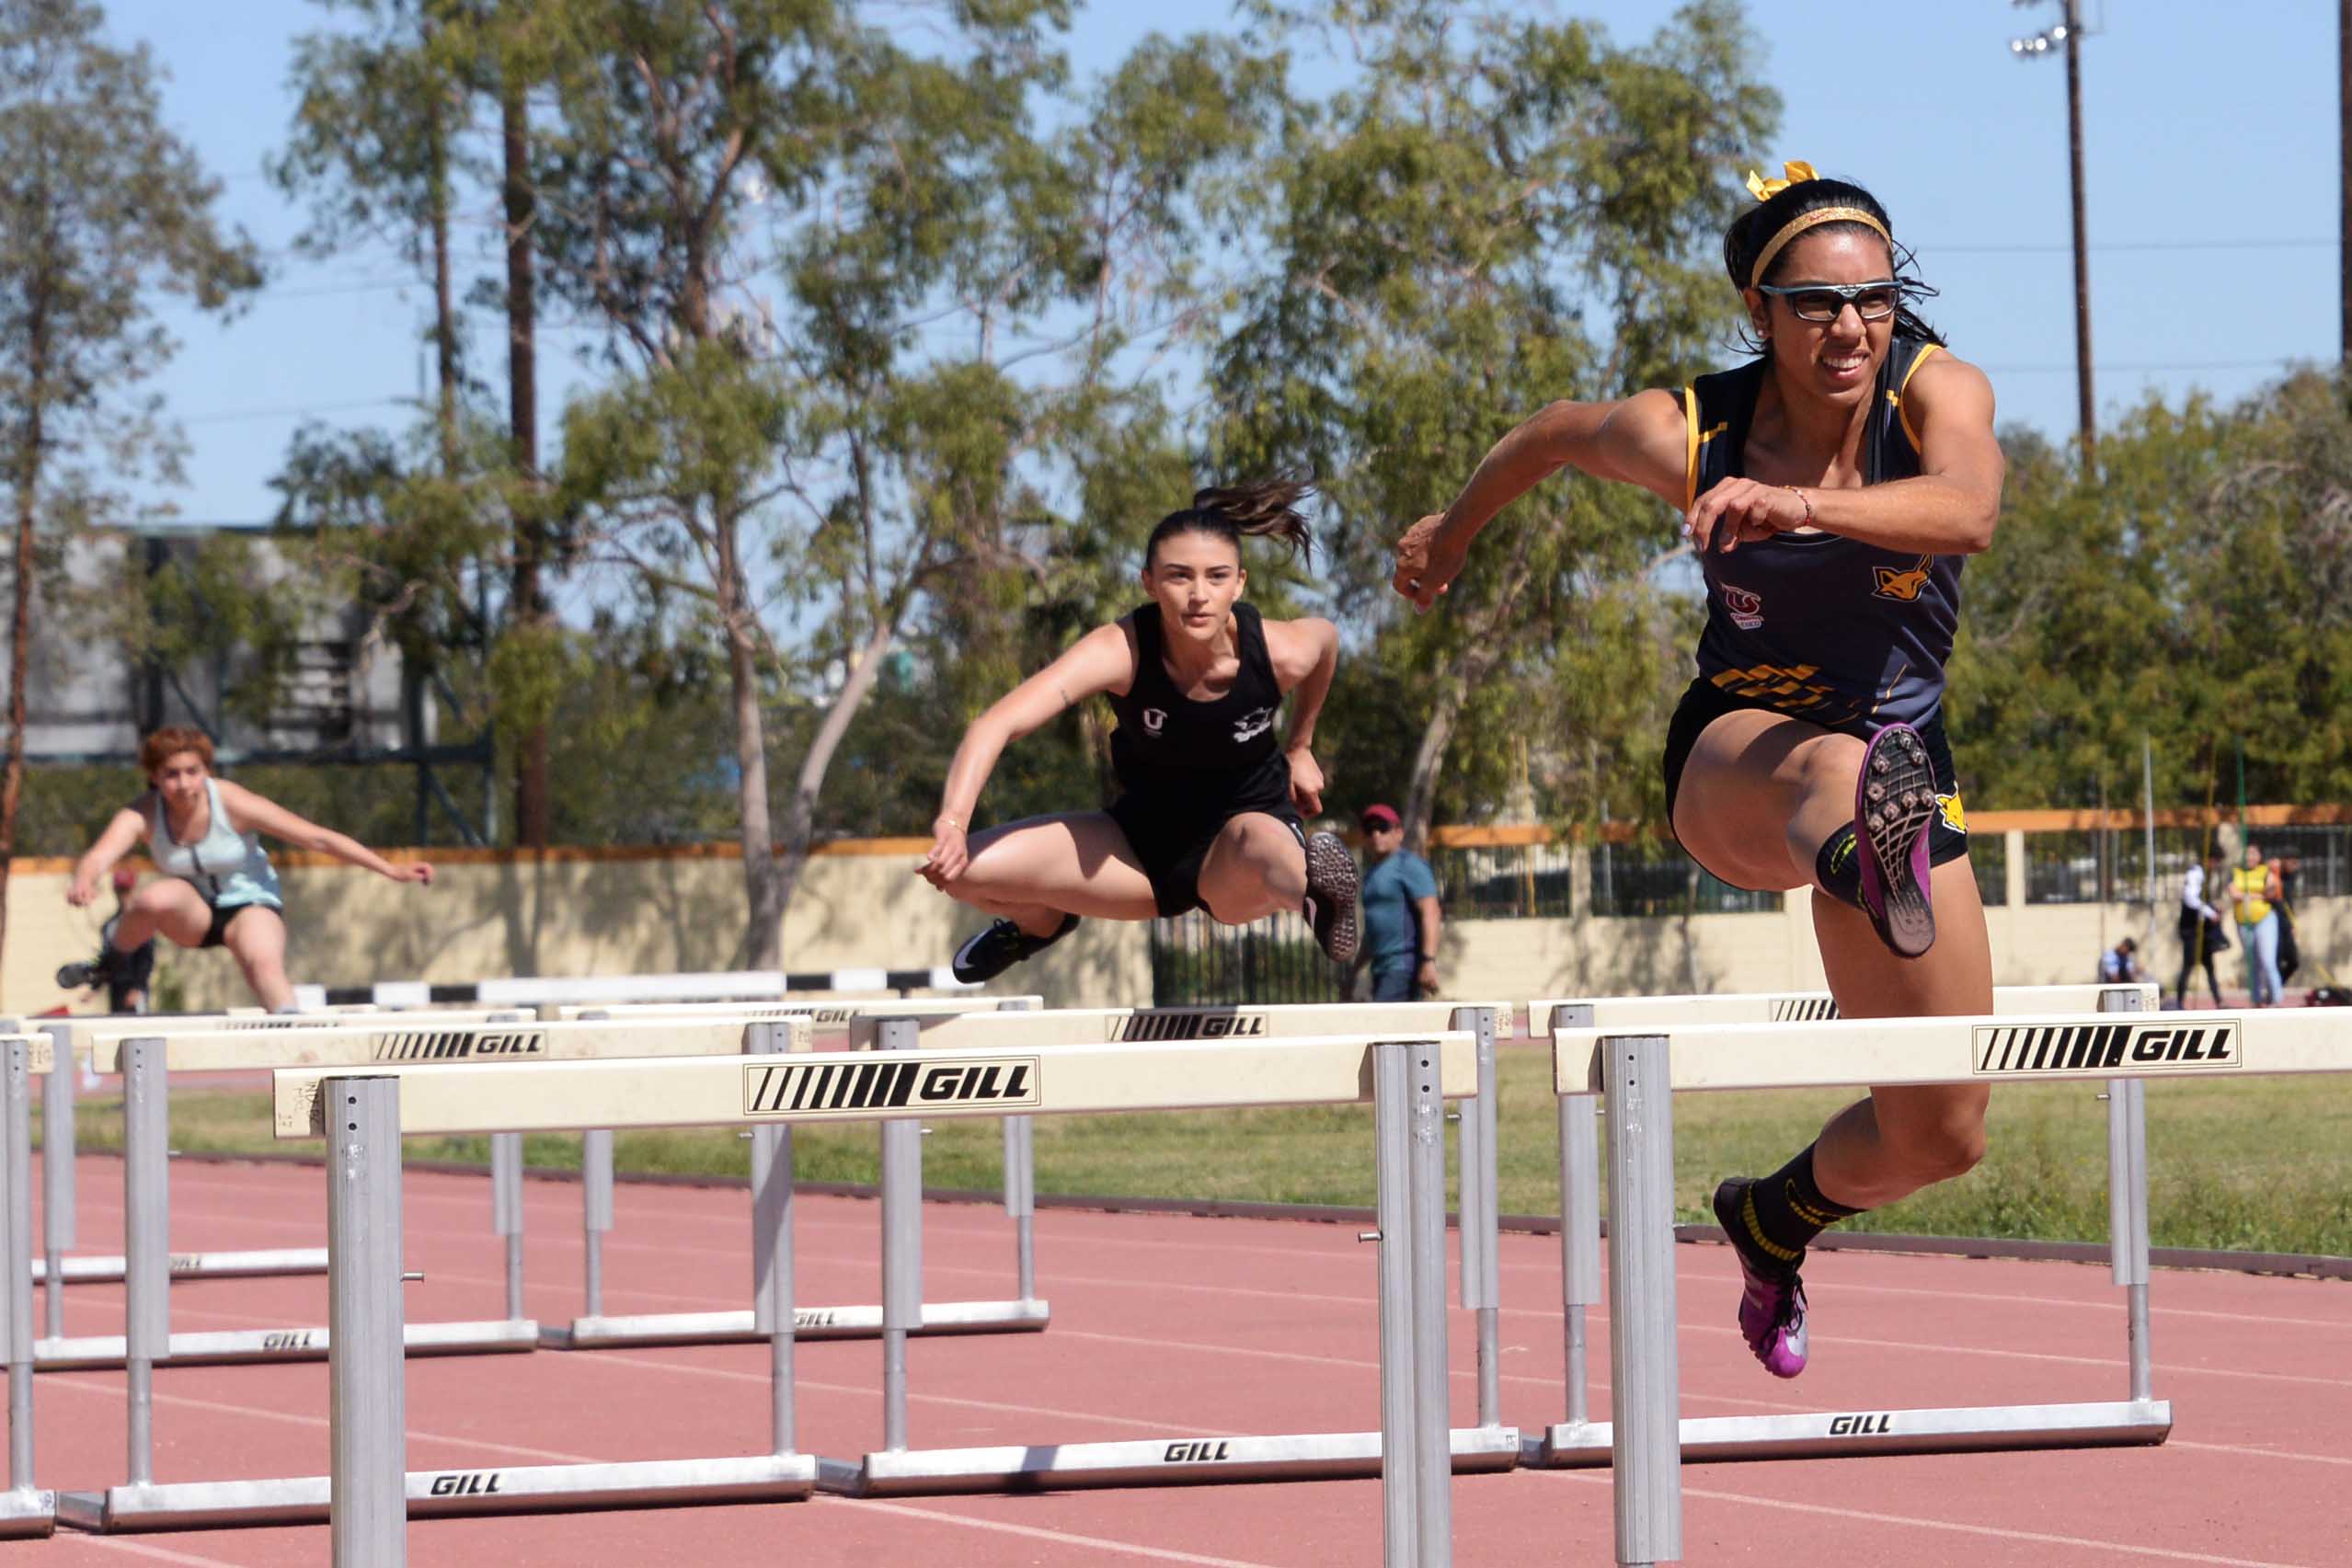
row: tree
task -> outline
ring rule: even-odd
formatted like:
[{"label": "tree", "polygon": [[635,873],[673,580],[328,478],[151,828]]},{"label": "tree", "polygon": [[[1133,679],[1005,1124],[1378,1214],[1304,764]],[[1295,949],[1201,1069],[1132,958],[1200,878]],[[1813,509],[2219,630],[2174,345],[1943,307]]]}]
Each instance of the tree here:
[{"label": "tree", "polygon": [[1667,510],[1628,488],[1572,480],[1548,487],[1497,521],[1437,615],[1414,618],[1386,590],[1392,541],[1412,519],[1439,508],[1499,435],[1553,396],[1609,397],[1681,381],[1729,326],[1736,300],[1710,255],[1738,200],[1732,169],[1773,126],[1778,101],[1750,72],[1750,42],[1733,6],[1712,0],[1684,7],[1646,49],[1614,49],[1586,24],[1531,20],[1429,0],[1254,6],[1293,38],[1342,40],[1348,83],[1325,102],[1293,113],[1286,143],[1266,173],[1268,267],[1213,362],[1221,419],[1213,439],[1233,469],[1299,466],[1323,476],[1335,601],[1348,623],[1378,627],[1376,661],[1420,693],[1408,778],[1371,784],[1382,793],[1402,783],[1409,833],[1421,832],[1442,789],[1490,802],[1501,795],[1510,736],[1546,716],[1593,726],[1548,760],[1546,771],[1591,809],[1648,796],[1623,726],[1654,731],[1669,702],[1683,656],[1658,657],[1679,612],[1646,585],[1678,553]]},{"label": "tree", "polygon": [[115,486],[142,472],[168,481],[178,476],[176,432],[137,387],[167,361],[176,345],[151,312],[151,289],[189,296],[203,310],[223,311],[260,279],[252,246],[213,219],[217,186],[162,121],[155,65],[143,48],[118,49],[104,40],[99,11],[75,0],[0,0],[0,402],[8,418],[0,455],[16,523],[10,628],[9,734],[0,802],[0,941],[5,941],[6,877],[24,774],[27,669],[37,578],[53,567],[63,541],[93,520],[127,513],[130,506]]}]

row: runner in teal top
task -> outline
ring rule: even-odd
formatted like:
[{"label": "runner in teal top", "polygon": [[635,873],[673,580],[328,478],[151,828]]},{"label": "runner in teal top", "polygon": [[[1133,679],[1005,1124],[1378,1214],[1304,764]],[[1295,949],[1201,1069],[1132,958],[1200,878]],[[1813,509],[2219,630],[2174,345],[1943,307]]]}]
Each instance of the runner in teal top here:
[{"label": "runner in teal top", "polygon": [[77,864],[66,898],[75,908],[89,905],[114,864],[144,839],[161,876],[139,889],[103,929],[104,944],[90,974],[102,982],[135,951],[159,933],[186,947],[225,946],[237,960],[258,1001],[274,1011],[291,1010],[294,990],[285,973],[283,898],[276,872],[258,840],[265,831],[297,848],[322,852],[398,881],[430,884],[433,867],[421,862],[394,864],[349,836],[314,824],[241,785],[212,777],[212,742],[201,731],[185,726],[155,730],[143,743],[140,760],[153,787],[115,817]]}]

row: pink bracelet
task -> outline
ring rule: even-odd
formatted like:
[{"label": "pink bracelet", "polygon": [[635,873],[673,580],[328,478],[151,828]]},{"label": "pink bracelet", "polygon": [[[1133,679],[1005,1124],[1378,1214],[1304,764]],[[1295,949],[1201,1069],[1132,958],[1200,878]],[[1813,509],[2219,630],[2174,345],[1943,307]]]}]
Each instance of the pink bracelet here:
[{"label": "pink bracelet", "polygon": [[1809,527],[1815,525],[1815,514],[1813,503],[1804,490],[1795,485],[1785,485],[1784,488],[1798,496],[1805,506],[1805,516],[1798,527]]}]

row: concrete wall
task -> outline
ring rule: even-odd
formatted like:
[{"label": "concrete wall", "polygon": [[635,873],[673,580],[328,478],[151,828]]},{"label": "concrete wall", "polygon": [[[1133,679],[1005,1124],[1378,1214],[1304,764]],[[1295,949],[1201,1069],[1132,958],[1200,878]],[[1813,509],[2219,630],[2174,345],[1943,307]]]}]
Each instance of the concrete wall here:
[{"label": "concrete wall", "polygon": [[[740,863],[729,856],[688,854],[481,860],[444,864],[432,888],[403,886],[341,865],[288,865],[292,972],[297,980],[332,985],[407,978],[456,981],[504,975],[641,973],[725,968],[733,965],[744,906]],[[1796,892],[1781,912],[1666,919],[1537,919],[1448,921],[1443,967],[1449,994],[1525,1001],[1539,996],[1816,989],[1825,984],[1812,936],[1807,894]],[[981,918],[938,896],[912,874],[917,853],[836,853],[812,859],[784,931],[786,967],[797,969],[942,964]],[[2151,971],[2168,982],[2179,960],[2168,906],[2151,942],[2143,906],[2014,904],[1987,911],[1998,982],[2005,984],[2089,982],[2100,952],[2127,933],[2140,937]],[[74,910],[63,904],[67,863],[19,860],[11,874],[0,1012],[41,1011],[71,1000],[52,984],[57,966],[93,954],[101,910]],[[1095,920],[1009,980],[1059,1005],[1134,1005],[1151,999],[1147,927]],[[247,1001],[233,961],[221,952],[183,952],[166,944],[158,963],[189,1007],[213,1007]],[[2307,985],[2323,966],[2352,979],[2352,899],[2313,899],[2300,911]],[[2235,949],[2221,961],[2225,987],[2242,984]]]}]

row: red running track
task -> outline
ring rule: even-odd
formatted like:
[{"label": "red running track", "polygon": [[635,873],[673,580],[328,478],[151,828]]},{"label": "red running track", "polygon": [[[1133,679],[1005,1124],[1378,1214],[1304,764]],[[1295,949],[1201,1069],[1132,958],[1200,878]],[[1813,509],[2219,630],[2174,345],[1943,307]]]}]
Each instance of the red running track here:
[{"label": "red running track", "polygon": [[[2159,1273],[2152,1292],[2157,1392],[2175,1403],[2175,1436],[2162,1448],[1711,1465],[1685,1471],[1685,1560],[1692,1563],[2007,1565],[2193,1563],[2335,1568],[2352,1549],[2352,1287],[2214,1274]],[[1339,1225],[1052,1212],[1037,1216],[1039,1276],[1054,1318],[1045,1333],[915,1342],[910,1346],[912,1441],[933,1446],[1377,1428],[1374,1253]],[[1170,1563],[1222,1568],[1332,1568],[1380,1561],[1378,1483],[1352,1482],[607,1512],[414,1523],[414,1563],[886,1565],[946,1561],[969,1568]],[[1737,1272],[1723,1248],[1677,1249],[1686,1414],[2123,1398],[2124,1311],[2104,1269],[2068,1265],[1830,1253],[1812,1264],[1814,1366],[1798,1385],[1777,1384],[1750,1361],[1730,1325]],[[739,1346],[411,1360],[407,1384],[411,1468],[752,1453],[765,1450],[765,1347]],[[327,1467],[327,1370],[317,1364],[158,1370],[156,1477],[171,1481],[323,1473]],[[748,1301],[747,1196],[736,1191],[623,1186],[606,1252],[608,1311],[739,1308]],[[1607,1472],[1523,1471],[1456,1480],[1456,1560],[1466,1565],[1612,1562]],[[411,1318],[496,1318],[503,1310],[503,1272],[482,1178],[411,1174],[406,1185]],[[181,1165],[173,1173],[173,1244],[182,1250],[321,1244],[325,1197],[316,1169]],[[1533,1434],[1563,1413],[1557,1243],[1504,1236],[1503,1416]],[[98,1539],[71,1532],[4,1549],[9,1567],[324,1563],[327,1530],[304,1527]],[[116,1371],[38,1379],[38,1480],[62,1489],[98,1489],[124,1471],[123,1378]],[[880,1441],[878,1345],[845,1341],[798,1348],[800,1448],[850,1460]],[[849,1199],[801,1199],[797,1255],[802,1304],[877,1300],[878,1207]],[[933,1299],[1011,1294],[1010,1223],[990,1208],[940,1206],[928,1215],[925,1280]],[[176,1329],[293,1326],[326,1321],[324,1279],[200,1282],[174,1288]],[[566,1322],[579,1305],[579,1188],[527,1185],[529,1310]],[[119,1250],[120,1165],[93,1158],[81,1166],[84,1251]],[[120,1333],[120,1287],[70,1288],[68,1333]],[[1458,1310],[1452,1334],[1456,1425],[1474,1422],[1474,1333]],[[1606,1410],[1607,1324],[1594,1323],[1595,1409]]]}]

